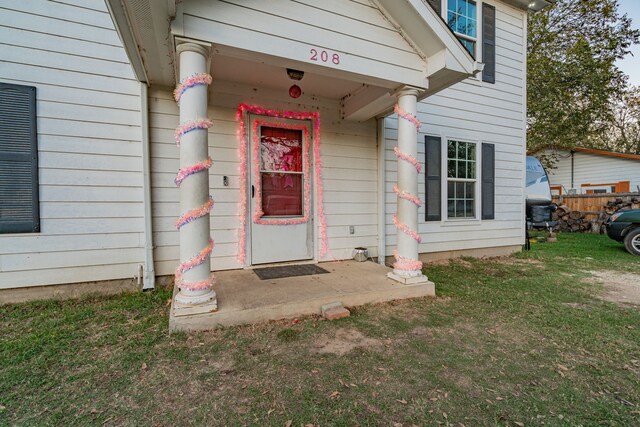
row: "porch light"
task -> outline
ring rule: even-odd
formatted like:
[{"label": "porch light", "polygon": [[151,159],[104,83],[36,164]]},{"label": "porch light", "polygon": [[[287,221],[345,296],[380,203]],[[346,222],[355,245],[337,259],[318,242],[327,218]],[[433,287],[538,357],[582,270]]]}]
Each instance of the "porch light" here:
[{"label": "porch light", "polygon": [[304,73],[303,71],[287,68],[286,70],[289,77],[290,78],[293,80],[299,81],[304,77]]},{"label": "porch light", "polygon": [[[287,68],[286,70],[288,75],[290,79],[294,80],[299,81],[305,76],[303,71]],[[297,84],[293,84],[289,89],[289,96],[294,99],[301,97],[302,92],[301,88]]]}]

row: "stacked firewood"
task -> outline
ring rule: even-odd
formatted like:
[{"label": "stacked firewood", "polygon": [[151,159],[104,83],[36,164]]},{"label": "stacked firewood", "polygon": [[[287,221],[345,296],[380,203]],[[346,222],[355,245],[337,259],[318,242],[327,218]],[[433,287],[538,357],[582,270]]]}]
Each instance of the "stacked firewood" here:
[{"label": "stacked firewood", "polygon": [[555,228],[556,231],[569,232],[583,232],[591,229],[591,224],[586,218],[586,214],[579,211],[572,211],[567,205],[561,205],[552,213],[552,220],[558,221],[558,225]]},{"label": "stacked firewood", "polygon": [[620,210],[635,209],[640,209],[640,196],[636,197],[627,198],[626,200],[622,198],[618,198],[608,201],[604,207],[604,212],[609,215],[611,215]]},{"label": "stacked firewood", "polygon": [[640,197],[632,197],[630,198],[616,198],[608,201],[603,207],[603,211],[599,212],[588,212],[574,211],[566,205],[560,205],[552,215],[552,219],[559,222],[554,230],[566,232],[590,232],[596,234],[601,234],[606,232],[605,225],[613,214],[621,210],[636,209],[640,209]]}]

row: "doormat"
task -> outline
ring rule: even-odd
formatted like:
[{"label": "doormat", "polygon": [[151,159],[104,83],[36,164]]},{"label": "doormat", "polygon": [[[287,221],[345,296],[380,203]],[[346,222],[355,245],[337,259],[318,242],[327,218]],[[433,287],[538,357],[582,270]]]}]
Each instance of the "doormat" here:
[{"label": "doormat", "polygon": [[277,279],[282,278],[302,276],[321,274],[326,274],[330,272],[314,264],[301,264],[299,265],[291,265],[259,268],[253,269],[256,275],[262,280]]}]

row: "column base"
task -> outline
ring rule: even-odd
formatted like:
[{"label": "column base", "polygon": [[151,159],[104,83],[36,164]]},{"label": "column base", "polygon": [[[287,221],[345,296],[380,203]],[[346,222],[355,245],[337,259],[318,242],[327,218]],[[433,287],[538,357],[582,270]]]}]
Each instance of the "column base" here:
[{"label": "column base", "polygon": [[431,284],[435,286],[432,282],[428,280],[427,276],[422,274],[415,276],[408,276],[400,275],[392,271],[392,272],[387,273],[387,277],[393,280],[401,283],[406,285],[421,284]]},{"label": "column base", "polygon": [[205,305],[209,306],[213,305],[215,310],[217,307],[217,295],[213,289],[209,289],[208,292],[195,294],[187,294],[180,291],[175,296],[175,301],[176,305],[185,306]]}]

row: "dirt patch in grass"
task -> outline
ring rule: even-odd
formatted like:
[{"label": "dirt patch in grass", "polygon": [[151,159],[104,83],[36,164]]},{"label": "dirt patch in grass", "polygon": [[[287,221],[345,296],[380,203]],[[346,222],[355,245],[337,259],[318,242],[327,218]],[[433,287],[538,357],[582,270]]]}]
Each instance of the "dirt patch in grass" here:
[{"label": "dirt patch in grass", "polygon": [[369,350],[379,350],[383,345],[381,341],[373,338],[367,337],[356,329],[349,328],[349,329],[337,329],[333,335],[324,335],[320,337],[312,344],[311,351],[315,353],[324,354],[333,354],[342,356],[358,348]]},{"label": "dirt patch in grass", "polygon": [[587,281],[602,284],[606,290],[600,297],[607,301],[623,304],[630,304],[640,306],[640,274],[626,273],[611,271],[588,271],[593,277]]}]

